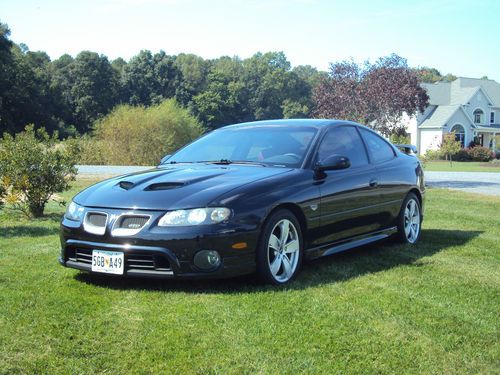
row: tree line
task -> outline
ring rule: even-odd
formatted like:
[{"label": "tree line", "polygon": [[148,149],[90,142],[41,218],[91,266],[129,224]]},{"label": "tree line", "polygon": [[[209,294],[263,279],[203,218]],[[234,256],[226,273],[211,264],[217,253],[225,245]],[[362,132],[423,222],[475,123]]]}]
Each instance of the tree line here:
[{"label": "tree line", "polygon": [[313,87],[324,74],[311,66],[298,66],[293,69],[283,52],[258,53],[247,59],[226,56],[211,60],[207,60],[192,54],[169,55],[162,51],[156,53],[146,50],[141,51],[127,62],[120,57],[110,62],[107,57],[91,51],[82,51],[74,58],[67,54],[52,61],[45,52],[32,52],[24,45],[17,45],[9,39],[9,28],[4,24],[0,24],[0,123],[2,130],[12,133],[20,132],[26,124],[33,123],[37,127],[44,126],[50,133],[57,129],[62,136],[88,132],[95,121],[108,113],[118,104],[150,106],[172,97],[182,106],[189,109],[207,128],[214,128],[230,123],[271,118],[294,117],[309,117],[312,106],[311,100]]},{"label": "tree line", "polygon": [[[264,119],[283,118],[333,117],[357,120],[368,125],[383,118],[373,109],[378,107],[385,111],[392,111],[398,115],[402,110],[414,111],[426,104],[426,97],[419,88],[419,81],[435,81],[437,76],[450,79],[432,68],[410,69],[404,59],[395,55],[380,59],[374,64],[360,65],[347,61],[332,64],[328,73],[307,65],[292,67],[283,52],[258,53],[247,59],[225,56],[209,60],[193,54],[169,55],[163,51],[156,53],[144,49],[128,61],[120,58],[111,61],[104,55],[89,51],[82,51],[75,58],[67,54],[53,60],[43,51],[30,51],[26,45],[13,43],[9,38],[10,31],[7,25],[0,23],[0,132],[17,133],[28,124],[34,124],[36,128],[44,127],[51,134],[56,130],[61,138],[87,133],[93,129],[93,125],[119,104],[138,106],[156,105],[167,99],[173,99],[192,114],[205,128],[213,129],[227,124]],[[387,116],[393,122],[399,117]]]}]

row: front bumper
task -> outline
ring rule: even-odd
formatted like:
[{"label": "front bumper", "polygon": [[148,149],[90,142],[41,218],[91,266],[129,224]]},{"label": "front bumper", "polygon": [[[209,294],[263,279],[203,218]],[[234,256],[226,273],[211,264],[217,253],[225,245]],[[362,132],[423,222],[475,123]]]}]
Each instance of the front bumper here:
[{"label": "front bumper", "polygon": [[[148,228],[131,237],[113,237],[108,229],[102,236],[86,232],[81,225],[63,218],[61,225],[61,254],[58,262],[63,266],[91,272],[91,258],[93,250],[123,251],[125,264],[123,277],[179,278],[225,278],[252,273],[256,270],[255,254],[258,238],[258,230],[254,226],[229,224],[179,228]],[[194,255],[201,250],[215,250],[219,252],[222,260],[220,265],[215,270],[205,271],[197,268],[193,261]],[[243,249],[234,249],[232,245],[243,242],[248,245]]]}]

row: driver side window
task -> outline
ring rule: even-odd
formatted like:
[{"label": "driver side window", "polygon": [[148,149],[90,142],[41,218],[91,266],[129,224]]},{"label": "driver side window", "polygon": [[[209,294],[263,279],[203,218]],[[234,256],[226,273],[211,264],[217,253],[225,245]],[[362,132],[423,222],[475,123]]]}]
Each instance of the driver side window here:
[{"label": "driver side window", "polygon": [[320,161],[330,156],[335,154],[348,157],[351,163],[351,167],[357,167],[365,165],[368,165],[368,159],[364,145],[357,130],[352,126],[341,126],[329,130],[321,142],[318,151],[318,160]]}]

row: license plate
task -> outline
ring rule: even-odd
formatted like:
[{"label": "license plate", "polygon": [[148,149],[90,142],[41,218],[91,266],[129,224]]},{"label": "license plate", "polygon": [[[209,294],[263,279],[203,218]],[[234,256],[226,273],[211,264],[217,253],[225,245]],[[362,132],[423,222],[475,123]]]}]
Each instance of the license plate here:
[{"label": "license plate", "polygon": [[117,252],[97,250],[92,250],[92,266],[91,270],[94,272],[108,273],[113,274],[117,274],[122,275],[124,271],[124,252]]}]

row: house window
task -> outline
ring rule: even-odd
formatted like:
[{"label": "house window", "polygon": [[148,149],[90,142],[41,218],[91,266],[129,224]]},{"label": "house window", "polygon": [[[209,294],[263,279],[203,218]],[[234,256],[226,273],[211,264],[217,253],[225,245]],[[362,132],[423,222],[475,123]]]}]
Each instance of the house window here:
[{"label": "house window", "polygon": [[480,124],[484,121],[482,121],[484,113],[481,109],[477,109],[473,112],[474,118],[474,123]]},{"label": "house window", "polygon": [[466,147],[465,146],[465,130],[463,126],[458,124],[452,127],[451,132],[454,132],[455,134],[455,139],[460,142],[462,148]]},{"label": "house window", "polygon": [[491,112],[490,115],[490,122],[492,125],[495,121],[495,112]]}]

